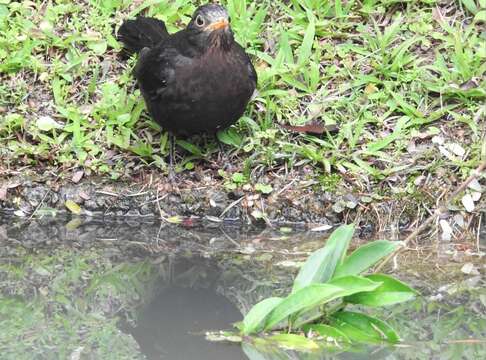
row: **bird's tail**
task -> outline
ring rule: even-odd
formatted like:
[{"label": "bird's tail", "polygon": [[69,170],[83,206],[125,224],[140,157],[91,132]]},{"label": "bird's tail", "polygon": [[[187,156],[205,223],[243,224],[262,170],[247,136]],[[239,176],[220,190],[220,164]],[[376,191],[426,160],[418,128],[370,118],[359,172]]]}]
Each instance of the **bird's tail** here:
[{"label": "bird's tail", "polygon": [[164,23],[160,20],[153,18],[139,16],[134,20],[125,20],[119,29],[117,36],[119,41],[121,41],[129,52],[139,52],[146,47],[151,48],[169,36]]}]

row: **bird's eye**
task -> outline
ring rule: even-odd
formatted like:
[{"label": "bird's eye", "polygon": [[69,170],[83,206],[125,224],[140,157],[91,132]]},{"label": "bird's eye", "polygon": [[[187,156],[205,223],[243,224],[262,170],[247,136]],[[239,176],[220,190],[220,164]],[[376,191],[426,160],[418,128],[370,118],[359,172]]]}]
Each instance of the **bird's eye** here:
[{"label": "bird's eye", "polygon": [[202,16],[200,15],[197,16],[195,21],[197,26],[201,27],[204,26],[205,22]]}]

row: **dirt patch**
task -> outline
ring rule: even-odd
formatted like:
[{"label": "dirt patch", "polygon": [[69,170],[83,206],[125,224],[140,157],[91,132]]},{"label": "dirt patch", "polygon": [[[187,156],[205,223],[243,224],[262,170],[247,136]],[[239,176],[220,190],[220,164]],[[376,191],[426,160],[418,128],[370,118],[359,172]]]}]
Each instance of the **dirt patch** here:
[{"label": "dirt patch", "polygon": [[[130,218],[154,221],[163,220],[169,223],[181,223],[186,226],[201,225],[217,226],[223,223],[281,226],[291,224],[309,228],[330,224],[356,222],[364,235],[385,231],[398,238],[401,233],[414,229],[429,213],[426,209],[433,209],[440,192],[427,188],[413,195],[373,196],[363,192],[349,192],[345,189],[333,191],[324,191],[318,182],[304,177],[285,178],[276,176],[269,179],[273,190],[268,194],[262,193],[249,186],[230,189],[221,181],[216,181],[210,177],[199,177],[199,182],[187,177],[175,184],[168,183],[163,179],[154,180],[153,176],[137,181],[124,182],[91,177],[77,182],[36,177],[18,176],[0,179],[0,211],[24,218],[40,217],[48,215],[82,217],[92,217],[100,219]],[[471,214],[452,208],[447,216],[454,228],[454,240],[478,242],[484,235],[484,226],[479,225],[484,217],[481,212]]]}]

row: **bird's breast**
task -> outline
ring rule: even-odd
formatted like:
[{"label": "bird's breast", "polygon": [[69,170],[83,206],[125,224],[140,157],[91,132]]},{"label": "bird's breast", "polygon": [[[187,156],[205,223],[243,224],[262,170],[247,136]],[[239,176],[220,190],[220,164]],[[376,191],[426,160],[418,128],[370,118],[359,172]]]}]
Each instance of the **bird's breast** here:
[{"label": "bird's breast", "polygon": [[254,90],[249,88],[250,84],[248,80],[247,65],[239,62],[237,58],[231,56],[231,52],[215,51],[208,50],[203,56],[193,60],[192,64],[184,64],[176,70],[176,77],[183,88],[182,91],[194,102],[200,100],[210,101],[216,98],[220,101],[223,99],[230,99],[236,97],[240,97],[245,94]]}]

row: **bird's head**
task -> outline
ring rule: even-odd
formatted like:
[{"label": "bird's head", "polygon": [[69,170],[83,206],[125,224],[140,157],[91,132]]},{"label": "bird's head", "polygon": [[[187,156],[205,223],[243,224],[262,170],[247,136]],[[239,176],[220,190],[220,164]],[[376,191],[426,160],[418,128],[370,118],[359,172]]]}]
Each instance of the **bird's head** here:
[{"label": "bird's head", "polygon": [[216,4],[207,4],[202,6],[201,6],[195,11],[191,20],[187,28],[191,35],[192,41],[202,48],[220,47],[228,50],[234,40],[230,25],[230,18],[225,8]]}]

